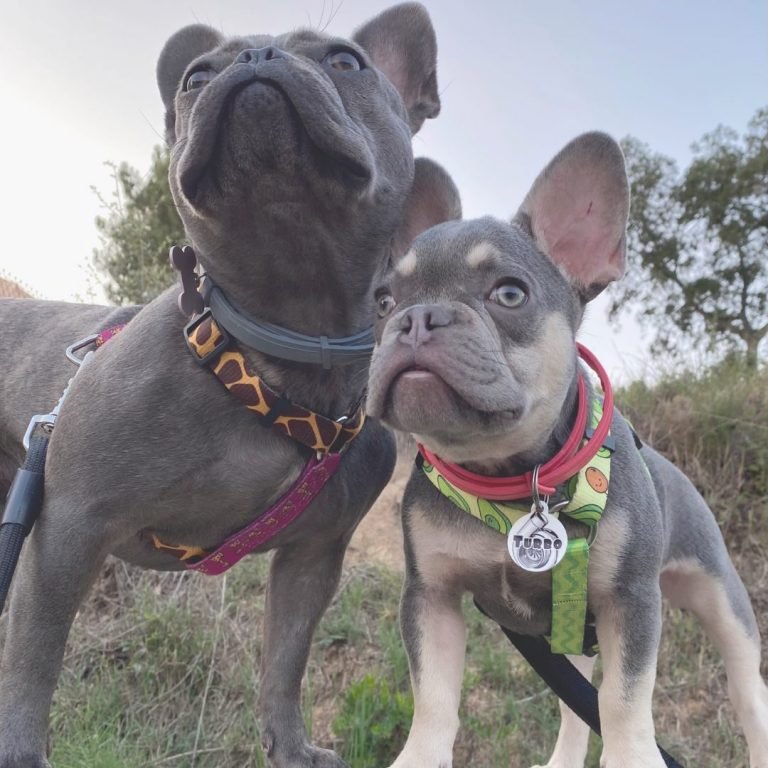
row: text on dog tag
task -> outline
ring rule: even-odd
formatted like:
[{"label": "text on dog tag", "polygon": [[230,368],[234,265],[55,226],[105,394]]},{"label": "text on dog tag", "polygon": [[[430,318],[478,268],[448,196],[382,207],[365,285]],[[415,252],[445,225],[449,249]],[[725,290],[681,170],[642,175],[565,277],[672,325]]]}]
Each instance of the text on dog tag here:
[{"label": "text on dog tag", "polygon": [[524,570],[532,572],[542,572],[552,569],[565,556],[568,540],[567,533],[562,523],[549,513],[548,505],[544,502],[539,502],[538,506],[534,503],[531,514],[515,522],[508,533],[507,545],[509,553],[513,561]]}]

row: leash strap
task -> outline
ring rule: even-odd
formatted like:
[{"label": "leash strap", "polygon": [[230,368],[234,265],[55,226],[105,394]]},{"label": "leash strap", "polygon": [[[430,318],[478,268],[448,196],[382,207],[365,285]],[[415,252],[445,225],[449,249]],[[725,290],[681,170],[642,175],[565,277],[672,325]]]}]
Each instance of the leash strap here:
[{"label": "leash strap", "polygon": [[[27,451],[24,463],[17,471],[7,494],[3,517],[0,523],[0,613],[4,607],[25,538],[31,530],[42,508],[44,487],[44,471],[50,437],[57,421],[59,410],[67,395],[77,372],[69,381],[53,410],[47,414],[39,414],[32,417],[22,442]],[[66,357],[76,365],[78,371],[90,360],[92,352],[87,353],[82,358],[76,355],[77,351],[92,345],[98,348],[123,329],[124,324],[103,330],[101,333],[77,341],[66,349]]]},{"label": "leash strap", "polygon": [[[597,690],[576,668],[565,656],[553,653],[544,638],[517,634],[499,624],[503,632],[535,671],[558,697],[562,701],[600,737],[601,731]],[[661,747],[657,745],[660,753],[668,768],[684,768]],[[475,600],[475,605],[484,615],[488,615]]]},{"label": "leash strap", "polygon": [[42,508],[44,480],[44,469],[49,440],[49,435],[40,432],[31,437],[24,464],[17,470],[6,498],[4,513],[0,527],[0,613],[3,610],[25,538],[31,530]]},{"label": "leash strap", "polygon": [[296,441],[316,451],[323,453],[338,453],[358,435],[364,424],[365,412],[361,405],[351,417],[336,421],[291,402],[274,391],[257,375],[249,370],[244,357],[233,345],[229,335],[218,326],[209,310],[185,326],[185,336],[190,349],[200,365],[207,365],[223,385],[241,402],[269,425]]}]

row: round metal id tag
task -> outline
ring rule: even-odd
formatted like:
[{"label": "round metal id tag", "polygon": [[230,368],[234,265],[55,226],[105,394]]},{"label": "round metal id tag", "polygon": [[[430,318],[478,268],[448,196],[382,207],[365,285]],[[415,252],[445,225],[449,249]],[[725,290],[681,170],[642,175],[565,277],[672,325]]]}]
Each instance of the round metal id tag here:
[{"label": "round metal id tag", "polygon": [[564,526],[558,519],[550,514],[548,506],[545,502],[541,501],[532,507],[531,514],[517,521],[510,529],[507,542],[508,550],[513,561],[524,570],[532,572],[542,572],[552,569],[564,557],[567,547],[568,537]]}]

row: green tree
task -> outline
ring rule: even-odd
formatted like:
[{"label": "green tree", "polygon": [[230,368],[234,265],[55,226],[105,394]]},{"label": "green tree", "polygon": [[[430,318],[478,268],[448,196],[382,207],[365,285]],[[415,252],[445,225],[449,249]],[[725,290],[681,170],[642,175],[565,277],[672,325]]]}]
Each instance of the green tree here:
[{"label": "green tree", "polygon": [[183,226],[171,196],[168,181],[169,156],[166,150],[155,146],[149,171],[144,177],[133,167],[125,163],[112,167],[115,186],[111,200],[100,197],[106,210],[105,216],[98,216],[95,222],[102,245],[94,251],[93,260],[96,270],[105,276],[103,284],[109,300],[119,304],[136,303],[147,303],[175,281],[176,275],[169,264],[168,255],[171,246],[185,241]]},{"label": "green tree", "polygon": [[633,196],[628,235],[629,270],[624,280],[612,287],[611,315],[640,306],[639,314],[656,327],[658,341],[669,349],[683,337],[692,345],[704,343],[708,349],[727,354],[740,354],[752,368],[757,365],[761,343],[768,335],[768,107],[756,112],[742,138],[732,129],[721,126],[693,145],[693,160],[681,175],[673,159],[652,152],[648,146],[629,136],[623,143]]}]

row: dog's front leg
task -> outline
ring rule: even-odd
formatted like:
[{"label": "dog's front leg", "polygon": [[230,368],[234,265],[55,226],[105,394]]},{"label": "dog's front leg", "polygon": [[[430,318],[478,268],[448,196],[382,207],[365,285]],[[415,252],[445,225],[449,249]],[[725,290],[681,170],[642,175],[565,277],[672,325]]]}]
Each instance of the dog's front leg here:
[{"label": "dog's front leg", "polygon": [[345,764],[335,753],[312,746],[308,741],[300,706],[301,682],[306,666],[313,634],[318,622],[331,600],[338,584],[346,545],[346,540],[338,540],[321,545],[311,541],[279,549],[274,553],[266,598],[259,701],[261,713],[263,747],[271,765],[277,768],[344,768]]},{"label": "dog's front leg", "polygon": [[50,706],[62,662],[67,636],[78,607],[98,572],[106,554],[106,531],[99,521],[74,514],[60,502],[47,503],[25,546],[16,576],[10,606],[7,633],[0,669],[0,768],[43,768],[49,765],[45,757]]},{"label": "dog's front leg", "polygon": [[597,611],[596,620],[597,635],[603,662],[603,680],[599,690],[599,704],[603,741],[601,768],[664,768],[665,764],[656,745],[652,713],[652,699],[661,626],[661,595],[658,582],[635,583],[610,599]]},{"label": "dog's front leg", "polygon": [[458,713],[464,667],[466,632],[459,593],[427,587],[412,576],[407,576],[401,606],[401,629],[408,656],[414,697],[414,717],[405,747],[391,768],[451,768],[453,745],[459,725]]},{"label": "dog's front leg", "polygon": [[[590,730],[588,725],[561,701],[559,703],[561,722],[555,747],[549,760],[545,766],[534,766],[534,768],[583,768],[588,749]],[[591,680],[596,657],[578,656],[568,656],[568,658],[587,680]]]}]

